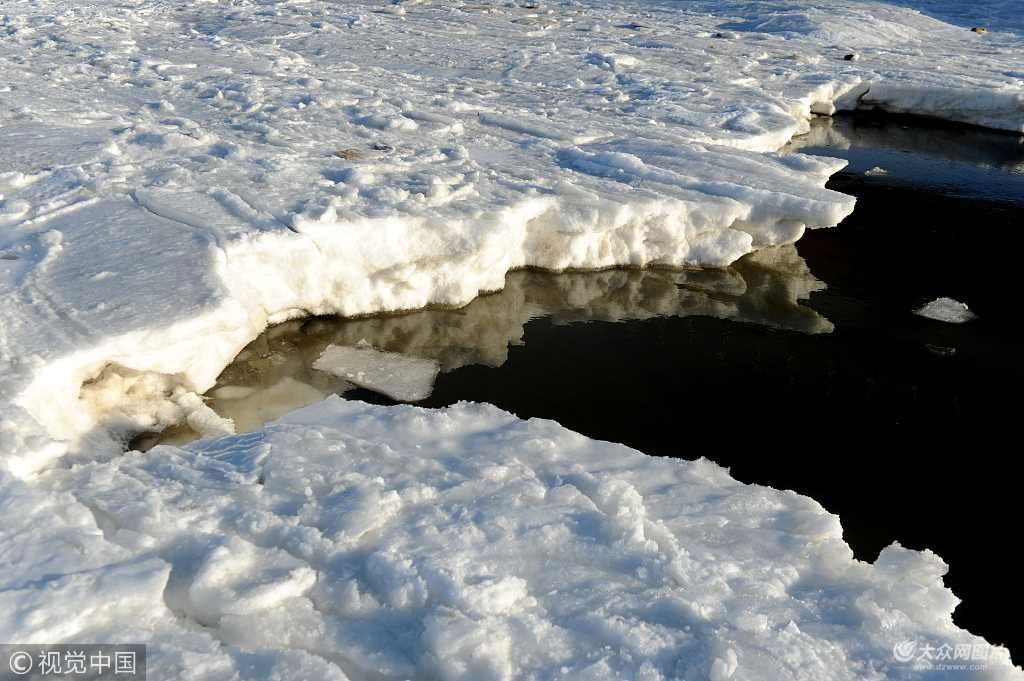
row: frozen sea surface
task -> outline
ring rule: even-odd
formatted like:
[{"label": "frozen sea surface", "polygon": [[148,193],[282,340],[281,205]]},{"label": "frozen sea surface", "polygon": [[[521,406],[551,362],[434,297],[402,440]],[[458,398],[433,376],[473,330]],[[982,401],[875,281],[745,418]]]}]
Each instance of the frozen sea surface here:
[{"label": "frozen sea surface", "polygon": [[967,4],[942,0],[889,0],[894,4],[915,9],[925,14],[952,24],[969,28],[983,27],[988,30],[1013,33],[1024,36],[1024,17],[1016,0],[984,0]]},{"label": "frozen sea surface", "polygon": [[[938,648],[974,644],[991,655],[978,678],[1021,678],[1006,653],[953,626],[954,597],[940,582],[946,567],[935,554],[890,547],[872,564],[854,560],[836,518],[807,497],[739,483],[714,463],[660,460],[484,405],[458,404],[443,410],[374,406],[330,398],[242,436],[200,398],[228,362],[269,323],[319,313],[361,314],[467,302],[501,286],[509,269],[726,265],[751,252],[790,245],[808,229],[835,226],[855,208],[852,197],[823,187],[844,161],[778,151],[816,115],[858,107],[910,112],[1019,133],[1024,129],[1021,38],[994,28],[984,36],[897,6],[874,2],[677,4],[577,2],[561,5],[287,2],[277,3],[28,2],[5,6],[0,51],[0,502],[4,509],[0,639],[11,641],[146,641],[153,678],[714,678],[956,678],[957,672],[903,668],[892,647],[910,640]],[[121,446],[137,432],[183,421],[207,438],[191,446],[124,453]]]},{"label": "frozen sea surface", "polygon": [[1018,36],[994,32],[982,35],[885,3],[836,2],[822,8],[758,3],[540,6],[325,3],[181,5],[141,0],[136,4],[31,4],[5,14],[3,121],[0,134],[5,163],[0,180],[4,286],[19,292],[1,299],[0,345],[12,454],[5,459],[21,471],[37,470],[84,440],[99,448],[107,435],[163,427],[196,411],[174,393],[203,393],[226,363],[269,323],[307,314],[356,314],[466,303],[480,292],[499,289],[508,270],[529,265],[557,269],[633,265],[727,265],[750,251],[796,241],[807,228],[834,226],[853,209],[854,199],[822,187],[844,161],[773,152],[807,129],[810,116],[854,107],[909,112],[1019,132],[1024,128]]},{"label": "frozen sea surface", "polygon": [[[909,673],[891,653],[895,643],[912,639],[932,646],[979,645],[992,657],[985,678],[1016,678],[1005,653],[956,628],[948,617],[957,600],[940,582],[946,567],[935,554],[889,546],[873,564],[857,561],[841,537],[840,521],[806,496],[737,482],[713,462],[650,458],[623,446],[591,440],[547,420],[523,420],[490,406],[464,403],[444,409],[373,406],[332,397],[253,433],[122,455],[114,461],[47,471],[30,487],[6,477],[4,497],[31,511],[25,520],[52,532],[72,524],[97,529],[83,535],[88,562],[73,545],[43,543],[38,532],[8,535],[7,546],[24,557],[44,550],[52,563],[75,560],[75,570],[40,587],[30,562],[8,565],[3,626],[26,640],[132,638],[150,643],[150,673],[162,679],[183,676],[200,663],[208,676],[356,678],[726,678],[740,667],[761,678],[887,678]],[[78,615],[71,618],[58,597],[75,598]]]}]

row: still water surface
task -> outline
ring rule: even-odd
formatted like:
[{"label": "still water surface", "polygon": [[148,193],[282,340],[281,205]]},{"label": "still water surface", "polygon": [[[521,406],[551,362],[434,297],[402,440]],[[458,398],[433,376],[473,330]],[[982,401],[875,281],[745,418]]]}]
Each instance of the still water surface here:
[{"label": "still water surface", "polygon": [[[487,401],[521,416],[550,418],[591,437],[624,443],[652,455],[713,459],[742,481],[795,490],[816,499],[842,519],[845,535],[859,559],[871,560],[893,540],[914,549],[932,549],[953,566],[945,581],[963,601],[954,615],[957,624],[1015,651],[1024,651],[1024,634],[1015,614],[1024,611],[1024,592],[1013,552],[1020,539],[1020,486],[1024,470],[1017,439],[1024,365],[1018,320],[1023,292],[1018,263],[1024,250],[1024,149],[1018,137],[890,119],[839,117],[821,120],[789,150],[848,158],[850,164],[828,186],[859,197],[855,213],[837,228],[808,232],[796,245],[754,253],[729,267],[688,271],[630,270],[556,274],[530,271],[509,273],[504,291],[480,297],[466,307],[360,319],[316,318],[275,326],[245,349],[209,393],[210,405],[245,431],[333,393],[386,405],[394,401],[310,367],[329,344],[354,345],[363,339],[383,350],[436,359],[442,367],[431,396],[417,404],[437,408],[460,400]],[[942,295],[966,303],[980,318],[964,324],[950,324],[913,315],[911,311]]]}]

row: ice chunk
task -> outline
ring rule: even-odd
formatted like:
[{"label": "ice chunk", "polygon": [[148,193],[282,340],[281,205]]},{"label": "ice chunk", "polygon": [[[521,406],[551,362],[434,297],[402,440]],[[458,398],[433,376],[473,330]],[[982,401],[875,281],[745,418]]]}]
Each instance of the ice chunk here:
[{"label": "ice chunk", "polygon": [[959,302],[947,297],[942,297],[931,302],[914,311],[914,313],[928,318],[951,323],[962,323],[974,319],[978,316],[971,312],[966,304]]},{"label": "ice chunk", "polygon": [[202,560],[185,593],[179,594],[172,591],[174,598],[182,598],[181,608],[203,624],[216,625],[224,615],[246,616],[256,612],[287,607],[312,587],[316,580],[315,572],[302,561],[279,549],[265,549],[232,535],[221,545],[210,550]]},{"label": "ice chunk", "polygon": [[956,351],[955,347],[940,346],[932,344],[926,344],[926,348],[933,354],[943,357],[951,357],[955,355]]},{"label": "ice chunk", "polygon": [[186,415],[186,420],[190,427],[198,433],[204,439],[236,434],[234,424],[230,419],[222,418],[203,402],[202,398],[194,393],[188,392],[179,396],[176,401]]},{"label": "ice chunk", "polygon": [[422,400],[430,395],[440,365],[437,361],[382,351],[371,346],[364,338],[355,347],[329,346],[314,364],[313,368],[341,377],[357,385],[386,395],[396,400],[411,402]]}]

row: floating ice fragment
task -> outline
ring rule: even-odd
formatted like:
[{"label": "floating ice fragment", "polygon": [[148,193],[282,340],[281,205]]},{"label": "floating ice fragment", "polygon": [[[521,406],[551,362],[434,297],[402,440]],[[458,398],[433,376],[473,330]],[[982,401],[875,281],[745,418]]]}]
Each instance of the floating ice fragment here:
[{"label": "floating ice fragment", "polygon": [[314,369],[327,372],[345,379],[357,385],[386,395],[396,400],[410,402],[422,400],[430,395],[440,365],[436,360],[420,358],[383,351],[375,348],[364,339],[353,347],[330,345],[313,365]]},{"label": "floating ice fragment", "polygon": [[886,175],[890,174],[888,171],[878,166],[874,166],[863,173],[868,176],[875,175]]},{"label": "floating ice fragment", "polygon": [[928,318],[951,323],[962,323],[978,317],[970,311],[967,305],[956,301],[947,297],[943,297],[933,301],[914,311],[914,313]]}]

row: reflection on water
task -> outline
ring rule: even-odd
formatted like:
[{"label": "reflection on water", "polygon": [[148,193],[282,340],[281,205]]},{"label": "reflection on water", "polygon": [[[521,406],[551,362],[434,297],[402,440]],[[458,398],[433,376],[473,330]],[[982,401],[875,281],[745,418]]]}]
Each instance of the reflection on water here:
[{"label": "reflection on water", "polygon": [[[943,159],[1009,171],[1024,172],[1021,154],[1024,149],[1024,138],[1016,135],[1000,135],[989,130],[977,129],[935,121],[935,127],[925,127],[921,119],[915,118],[912,125],[895,116],[870,116],[862,113],[855,117],[840,115],[833,117],[815,119],[808,134],[795,138],[788,146],[791,151],[801,151],[808,147],[826,147],[844,149],[855,147],[885,148],[894,151],[909,152],[933,159]],[[993,137],[1001,138],[999,144],[992,144]]]},{"label": "reflection on water", "polygon": [[847,115],[815,119],[808,134],[793,139],[782,153],[798,152],[847,158],[850,163],[846,171],[862,175],[877,165],[889,172],[884,181],[892,185],[911,185],[952,196],[999,200],[1016,195],[1024,172],[1024,137],[998,133],[935,121],[859,113],[855,116]]},{"label": "reflection on water", "polygon": [[832,324],[818,313],[798,303],[826,286],[812,275],[792,244],[748,255],[730,267],[679,271],[626,269],[559,273],[525,270],[508,273],[504,290],[479,297],[460,309],[428,309],[404,314],[352,319],[325,317],[292,321],[271,328],[245,348],[219,378],[217,385],[209,393],[209,405],[221,416],[235,420],[237,433],[252,430],[290,411],[317,402],[333,393],[341,394],[356,387],[346,381],[311,367],[329,345],[354,346],[363,340],[381,350],[438,361],[443,373],[473,364],[498,367],[506,362],[509,346],[523,344],[524,326],[532,319],[550,318],[556,325],[598,321],[612,322],[674,316],[709,316],[813,333],[831,332]]}]

